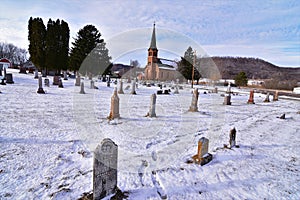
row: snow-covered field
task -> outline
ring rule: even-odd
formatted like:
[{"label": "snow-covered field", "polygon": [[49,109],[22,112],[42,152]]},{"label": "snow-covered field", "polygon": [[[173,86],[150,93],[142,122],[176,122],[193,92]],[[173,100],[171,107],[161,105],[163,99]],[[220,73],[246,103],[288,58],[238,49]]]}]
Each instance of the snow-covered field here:
[{"label": "snow-covered field", "polygon": [[[110,106],[110,98],[113,92],[113,87],[108,88],[105,83],[97,82],[98,90],[90,89],[88,80],[85,81],[85,94],[79,94],[80,88],[74,85],[74,79],[63,81],[64,89],[56,86],[44,87],[46,94],[37,94],[37,81],[32,74],[19,74],[17,70],[7,69],[13,73],[15,84],[0,86],[0,117],[0,199],[78,199],[84,193],[92,192],[93,149],[106,137],[110,138],[119,146],[118,161],[118,188],[129,193],[128,199],[160,199],[157,190],[167,195],[168,199],[300,199],[300,114],[296,114],[300,109],[300,101],[280,98],[278,102],[263,103],[265,96],[261,94],[255,94],[255,105],[247,105],[248,91],[232,90],[242,93],[232,97],[232,106],[222,106],[223,98],[219,94],[203,94],[205,88],[200,88],[200,95],[198,104],[199,112],[193,113],[187,111],[190,105],[192,96],[190,86],[184,84],[184,90],[179,90],[180,94],[158,95],[156,109],[157,118],[146,118],[150,102],[150,95],[159,88],[139,85],[136,95],[130,95],[130,90],[124,90],[125,94],[120,96],[120,119],[113,125],[107,122]],[[205,166],[184,163],[197,152],[197,141],[204,136],[210,140],[209,151],[213,156],[213,160]],[[223,149],[223,144],[228,144],[229,132],[234,126],[237,130],[237,143],[241,148]],[[277,118],[284,113],[287,115],[285,120]],[[138,171],[144,174],[141,180]],[[123,88],[130,84],[125,83]]]}]

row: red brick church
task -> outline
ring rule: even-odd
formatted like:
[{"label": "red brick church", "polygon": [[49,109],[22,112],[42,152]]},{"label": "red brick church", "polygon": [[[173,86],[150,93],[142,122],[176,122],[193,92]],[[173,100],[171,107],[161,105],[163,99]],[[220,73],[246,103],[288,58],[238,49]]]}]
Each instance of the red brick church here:
[{"label": "red brick church", "polygon": [[175,77],[176,71],[175,67],[170,64],[166,64],[165,62],[168,62],[174,64],[174,61],[166,59],[160,58],[158,58],[158,50],[156,44],[156,42],[155,23],[154,22],[150,46],[148,50],[148,55],[147,64],[145,68],[145,79],[148,80],[162,81],[171,80],[175,80]]}]

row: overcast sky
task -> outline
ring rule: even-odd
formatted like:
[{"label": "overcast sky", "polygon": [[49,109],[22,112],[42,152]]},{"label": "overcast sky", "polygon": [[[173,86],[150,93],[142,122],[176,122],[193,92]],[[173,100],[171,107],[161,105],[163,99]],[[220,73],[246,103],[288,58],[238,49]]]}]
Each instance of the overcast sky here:
[{"label": "overcast sky", "polygon": [[[218,1],[208,0],[180,1],[168,0],[158,1],[135,1],[131,0],[113,1],[54,0],[50,1],[42,0],[1,0],[0,15],[0,41],[11,43],[17,46],[28,49],[28,32],[27,28],[29,17],[42,17],[46,26],[48,18],[55,19],[64,19],[69,25],[72,39],[79,30],[89,23],[95,25],[101,33],[108,46],[114,61],[128,62],[130,58],[138,60],[142,65],[145,63],[154,21],[156,22],[157,32],[157,46],[160,51],[158,56],[173,59],[184,54],[184,50],[191,46],[201,55],[206,54],[213,56],[236,56],[261,58],[280,66],[295,66],[300,67],[300,0],[275,0],[271,1],[251,0],[247,1],[233,0],[222,0]],[[121,43],[111,45],[110,41],[120,41],[125,40],[127,44]],[[127,50],[117,51],[125,46]]]}]

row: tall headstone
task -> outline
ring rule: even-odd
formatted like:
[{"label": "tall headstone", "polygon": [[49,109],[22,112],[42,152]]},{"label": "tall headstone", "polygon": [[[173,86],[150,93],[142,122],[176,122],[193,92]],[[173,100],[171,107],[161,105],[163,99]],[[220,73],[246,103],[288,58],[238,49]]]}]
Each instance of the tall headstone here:
[{"label": "tall headstone", "polygon": [[198,99],[199,95],[198,88],[195,88],[193,92],[192,100],[191,105],[189,109],[190,112],[197,112],[198,110],[198,105],[197,107],[198,103]]},{"label": "tall headstone", "polygon": [[155,109],[156,105],[156,94],[152,94],[151,97],[150,107],[149,111],[146,116],[151,117],[156,117]]},{"label": "tall headstone", "polygon": [[6,73],[7,75],[6,71],[6,67],[5,66],[3,70],[4,72],[4,78],[6,81]]},{"label": "tall headstone", "polygon": [[235,147],[236,145],[236,129],[234,128],[230,130],[229,139],[229,148]]},{"label": "tall headstone", "polygon": [[94,81],[92,80],[90,80],[90,89],[94,89]]},{"label": "tall headstone", "polygon": [[59,88],[63,88],[63,83],[61,78],[59,78],[58,85]]},{"label": "tall headstone", "polygon": [[270,102],[269,96],[270,94],[268,92],[264,101],[265,102]]},{"label": "tall headstone", "polygon": [[56,75],[53,77],[53,85],[59,85],[59,83],[60,77]]},{"label": "tall headstone", "polygon": [[273,101],[278,101],[278,95],[279,97],[278,92],[277,89],[273,95]]},{"label": "tall headstone", "polygon": [[84,87],[84,82],[81,82],[81,85],[80,94],[85,94]]},{"label": "tall headstone", "polygon": [[38,73],[38,69],[35,69],[34,75],[34,79],[38,79],[39,78]]},{"label": "tall headstone", "polygon": [[0,76],[2,76],[3,64],[0,64]]},{"label": "tall headstone", "polygon": [[231,105],[231,95],[229,94],[224,96],[224,100],[223,105]]},{"label": "tall headstone", "polygon": [[254,90],[251,90],[249,96],[248,102],[246,103],[251,104],[255,104],[254,101]]},{"label": "tall headstone", "polygon": [[97,147],[94,152],[93,171],[93,198],[94,200],[98,200],[102,199],[107,196],[113,194],[117,191],[117,176],[118,154],[118,147],[111,139],[107,138],[105,138]]},{"label": "tall headstone", "polygon": [[118,94],[124,94],[123,87],[123,82],[121,79],[119,83],[120,84],[118,92]]},{"label": "tall headstone", "polygon": [[119,109],[119,98],[117,92],[117,87],[116,89],[115,87],[114,92],[111,98],[111,102],[110,115],[109,113],[108,119],[111,120],[120,118]]},{"label": "tall headstone", "polygon": [[193,156],[193,158],[194,162],[201,165],[205,165],[206,164],[212,160],[212,155],[208,153],[209,141],[207,138],[203,137],[199,139],[198,144],[198,150],[197,154]]},{"label": "tall headstone", "polygon": [[64,80],[68,80],[67,73],[68,72],[64,71]]},{"label": "tall headstone", "polygon": [[226,92],[227,94],[231,94],[231,83],[228,83],[227,91]]},{"label": "tall headstone", "polygon": [[136,81],[134,81],[136,80],[132,81],[132,86],[130,95],[131,94],[136,95],[136,90],[135,89],[136,85]]},{"label": "tall headstone", "polygon": [[[9,84],[13,84],[14,83],[13,78],[13,74],[11,73],[6,73],[5,80],[6,78],[6,83]],[[5,69],[5,68],[4,67],[4,69]]]},{"label": "tall headstone", "polygon": [[75,82],[75,86],[81,86],[81,78],[79,74],[77,73]]},{"label": "tall headstone", "polygon": [[178,85],[176,85],[175,88],[174,94],[179,94]]},{"label": "tall headstone", "polygon": [[45,91],[43,90],[42,83],[42,77],[39,77],[38,80],[38,89],[37,93],[40,94],[45,94]]}]

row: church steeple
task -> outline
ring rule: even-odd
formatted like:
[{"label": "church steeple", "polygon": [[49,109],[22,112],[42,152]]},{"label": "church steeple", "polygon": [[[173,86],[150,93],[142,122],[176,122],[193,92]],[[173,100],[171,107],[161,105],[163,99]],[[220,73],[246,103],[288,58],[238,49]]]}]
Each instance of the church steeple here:
[{"label": "church steeple", "polygon": [[153,25],[153,30],[152,34],[151,41],[149,49],[157,49],[156,45],[156,41],[155,26],[155,21]]}]

